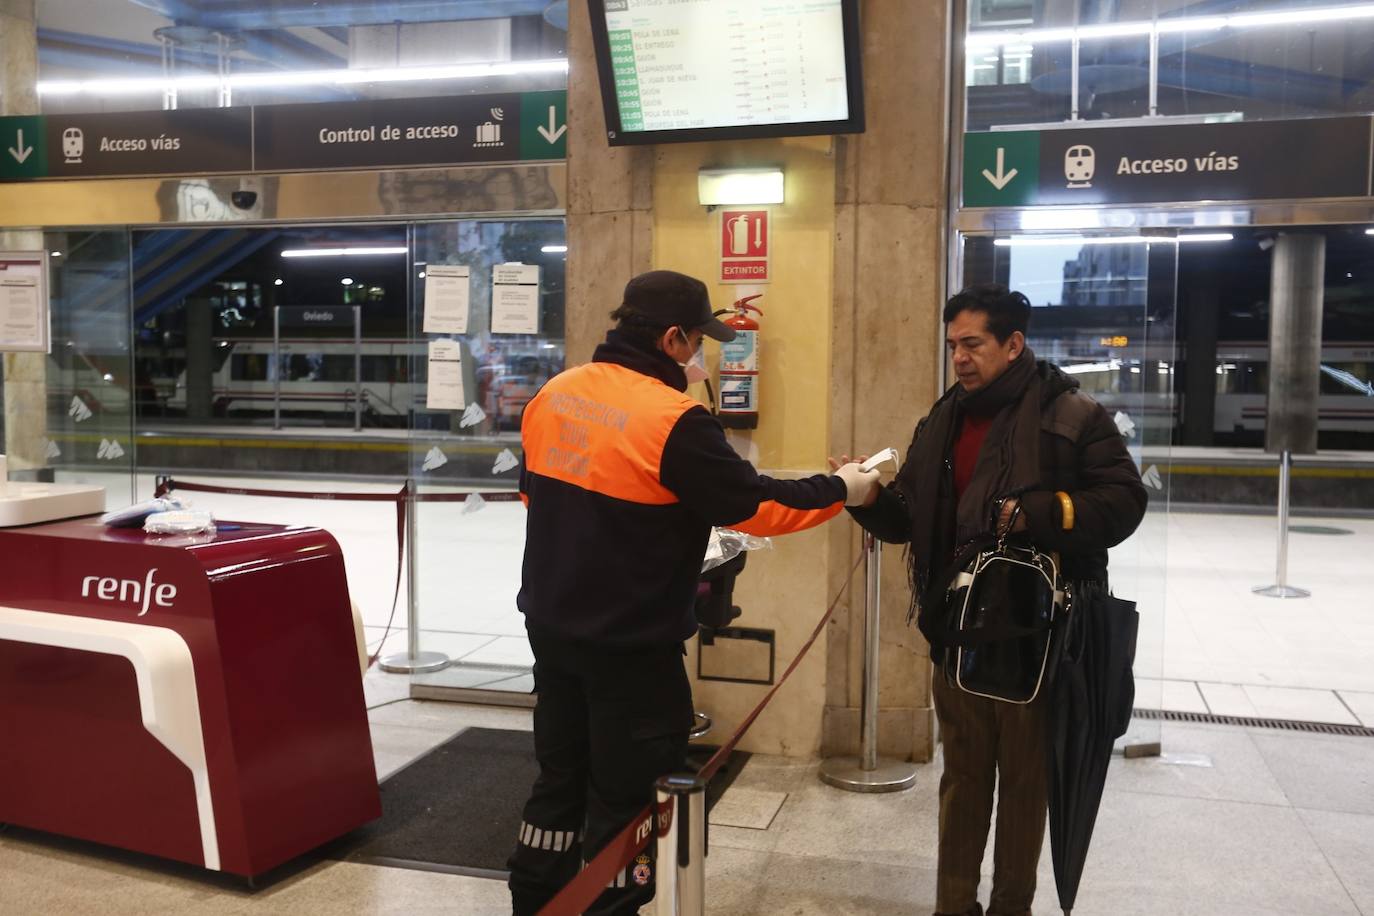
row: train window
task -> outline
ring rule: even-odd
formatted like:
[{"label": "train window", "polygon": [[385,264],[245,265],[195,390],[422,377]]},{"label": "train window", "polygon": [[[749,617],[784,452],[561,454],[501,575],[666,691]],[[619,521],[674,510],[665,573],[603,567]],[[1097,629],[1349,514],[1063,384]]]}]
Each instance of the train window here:
[{"label": "train window", "polygon": [[268,358],[266,354],[256,353],[233,354],[231,358],[231,379],[238,381],[268,381]]},{"label": "train window", "polygon": [[1267,363],[1220,361],[1216,365],[1216,391],[1217,395],[1230,394],[1266,394],[1268,385]]},{"label": "train window", "polygon": [[375,355],[363,355],[361,359],[362,381],[369,382],[397,383],[406,381],[406,367],[407,360],[405,356]]},{"label": "train window", "polygon": [[320,363],[318,373],[313,378],[320,381],[339,382],[354,382],[356,378],[356,366],[353,354],[327,354],[319,357]]}]

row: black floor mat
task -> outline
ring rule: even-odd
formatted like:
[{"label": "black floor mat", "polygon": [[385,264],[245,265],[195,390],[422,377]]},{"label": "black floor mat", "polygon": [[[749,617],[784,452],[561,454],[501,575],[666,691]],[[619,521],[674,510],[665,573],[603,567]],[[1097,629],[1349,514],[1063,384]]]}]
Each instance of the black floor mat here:
[{"label": "black floor mat", "polygon": [[[471,727],[390,776],[381,785],[383,817],[343,838],[329,849],[330,857],[351,861],[477,873],[503,872],[518,833],[522,807],[537,774],[532,732]],[[750,754],[736,750],[707,787],[706,802],[709,810],[738,774]],[[703,765],[716,748],[693,745],[689,753],[689,763],[694,769]]]}]

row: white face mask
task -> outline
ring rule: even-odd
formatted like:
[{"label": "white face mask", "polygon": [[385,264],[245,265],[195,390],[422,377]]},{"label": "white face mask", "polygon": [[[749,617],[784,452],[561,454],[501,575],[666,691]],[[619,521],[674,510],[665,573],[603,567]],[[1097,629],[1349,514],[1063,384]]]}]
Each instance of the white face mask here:
[{"label": "white face mask", "polygon": [[[690,360],[679,365],[685,372],[688,384],[693,384],[706,380],[709,376],[706,366],[704,352],[704,341],[698,346]],[[683,340],[691,345],[685,333],[680,332]]]}]

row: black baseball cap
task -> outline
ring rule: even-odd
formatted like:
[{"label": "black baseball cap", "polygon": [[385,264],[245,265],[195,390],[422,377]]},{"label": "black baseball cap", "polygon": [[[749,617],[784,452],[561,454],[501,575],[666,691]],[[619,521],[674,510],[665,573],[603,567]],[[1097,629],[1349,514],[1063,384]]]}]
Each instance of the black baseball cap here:
[{"label": "black baseball cap", "polygon": [[706,285],[696,278],[670,270],[655,270],[637,275],[626,284],[623,297],[623,306],[648,322],[663,327],[679,326],[685,329],[699,329],[707,336],[722,342],[732,341],[736,335],[735,331],[717,319],[713,314]]}]

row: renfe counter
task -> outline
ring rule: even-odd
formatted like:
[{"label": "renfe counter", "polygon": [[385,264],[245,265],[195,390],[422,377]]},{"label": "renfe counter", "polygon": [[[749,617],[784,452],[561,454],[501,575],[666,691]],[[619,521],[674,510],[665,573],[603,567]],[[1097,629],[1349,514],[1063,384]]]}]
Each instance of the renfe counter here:
[{"label": "renfe counter", "polygon": [[93,517],[0,530],[0,821],[253,877],[381,815],[343,560],[335,539],[319,528],[248,524],[213,535],[157,537],[135,530],[106,529]]}]

